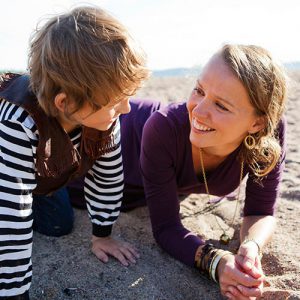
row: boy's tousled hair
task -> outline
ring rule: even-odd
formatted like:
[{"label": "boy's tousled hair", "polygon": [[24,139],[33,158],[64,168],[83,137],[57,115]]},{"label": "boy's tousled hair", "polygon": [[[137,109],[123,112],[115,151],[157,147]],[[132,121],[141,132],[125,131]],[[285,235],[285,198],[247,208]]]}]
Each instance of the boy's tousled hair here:
[{"label": "boy's tousled hair", "polygon": [[242,83],[249,95],[251,104],[254,108],[257,116],[262,116],[264,120],[265,126],[262,130],[253,135],[256,145],[254,149],[249,150],[243,145],[241,153],[242,158],[250,167],[255,175],[260,178],[269,173],[276,165],[280,158],[281,150],[277,129],[280,120],[284,111],[287,94],[287,76],[282,66],[276,62],[269,52],[265,49],[261,47],[253,45],[225,45],[219,52],[226,64]]},{"label": "boy's tousled hair", "polygon": [[[53,17],[48,22],[35,32],[31,40],[29,58],[29,70],[32,90],[36,95],[41,106],[48,115],[57,117],[57,110],[54,104],[55,96],[61,92],[66,93],[68,101],[72,100],[73,107],[72,114],[81,108],[86,101],[96,110],[112,101],[117,102],[123,98],[130,96],[140,87],[141,83],[148,75],[148,71],[145,65],[145,56],[143,51],[134,43],[127,30],[122,24],[106,12],[98,7],[78,7],[68,13]],[[96,94],[101,95],[101,99],[96,99]]]}]

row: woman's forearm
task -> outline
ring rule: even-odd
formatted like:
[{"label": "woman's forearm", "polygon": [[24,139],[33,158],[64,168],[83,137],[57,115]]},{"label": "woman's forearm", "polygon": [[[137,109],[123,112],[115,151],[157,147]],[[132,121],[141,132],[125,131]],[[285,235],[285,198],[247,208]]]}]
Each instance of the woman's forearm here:
[{"label": "woman's forearm", "polygon": [[243,220],[240,232],[240,239],[241,243],[246,239],[254,239],[258,244],[260,248],[260,250],[269,242],[274,232],[276,225],[276,221],[275,217],[271,216],[246,216]]}]

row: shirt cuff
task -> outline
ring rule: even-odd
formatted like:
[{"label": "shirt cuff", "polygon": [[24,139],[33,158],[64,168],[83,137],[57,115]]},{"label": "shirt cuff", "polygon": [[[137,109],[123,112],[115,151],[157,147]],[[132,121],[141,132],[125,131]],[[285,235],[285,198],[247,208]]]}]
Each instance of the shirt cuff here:
[{"label": "shirt cuff", "polygon": [[105,226],[92,223],[92,234],[97,237],[106,237],[110,235],[111,234],[113,225],[109,225]]}]

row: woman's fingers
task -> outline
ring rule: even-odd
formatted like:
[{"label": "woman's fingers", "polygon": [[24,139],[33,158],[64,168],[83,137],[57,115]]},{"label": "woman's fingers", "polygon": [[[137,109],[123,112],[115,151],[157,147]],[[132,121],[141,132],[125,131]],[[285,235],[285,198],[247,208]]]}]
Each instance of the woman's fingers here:
[{"label": "woman's fingers", "polygon": [[260,260],[259,255],[259,250],[258,246],[255,241],[249,240],[248,242],[244,243],[242,243],[240,247],[236,256],[236,261],[242,269],[246,272],[250,274],[251,272],[251,276],[258,278],[260,273],[258,269],[256,268],[257,262],[257,260]]},{"label": "woman's fingers", "polygon": [[242,294],[237,288],[233,286],[230,286],[229,285],[228,290],[230,293],[231,294],[236,298],[234,299],[245,300],[249,300],[249,298]]},{"label": "woman's fingers", "polygon": [[242,268],[246,271],[248,271],[252,269],[255,263],[255,260],[256,256],[252,257],[253,256],[247,256],[237,255],[237,258],[239,258],[239,263]]},{"label": "woman's fingers", "polygon": [[259,297],[261,296],[263,291],[262,290],[262,285],[261,287],[253,288],[249,288],[241,285],[237,285],[238,290],[244,295],[250,297]]},{"label": "woman's fingers", "polygon": [[255,278],[250,275],[247,274],[242,272],[237,269],[234,270],[235,276],[235,278],[233,279],[237,280],[235,281],[247,287],[257,287],[262,284],[263,280],[263,278],[262,277],[258,278]]},{"label": "woman's fingers", "polygon": [[[257,267],[257,260],[256,258],[252,264],[252,259],[250,259],[247,257],[239,255],[236,255],[235,258],[236,262],[241,270],[245,272],[251,276],[258,279],[259,278],[262,276],[263,276],[263,274],[262,270]],[[246,266],[247,262],[251,262],[252,267],[250,269],[247,267]]]},{"label": "woman's fingers", "polygon": [[224,293],[222,294],[225,296],[229,299],[238,300],[249,300],[256,299],[256,297],[251,297],[243,295],[236,287],[232,286],[228,286],[227,291]]},{"label": "woman's fingers", "polygon": [[248,274],[243,272],[238,268],[237,264],[233,263],[234,264],[227,264],[223,269],[222,276],[220,276],[220,283],[229,284],[233,282],[249,287],[258,287],[263,282],[263,278],[262,277],[258,278],[255,278]]}]

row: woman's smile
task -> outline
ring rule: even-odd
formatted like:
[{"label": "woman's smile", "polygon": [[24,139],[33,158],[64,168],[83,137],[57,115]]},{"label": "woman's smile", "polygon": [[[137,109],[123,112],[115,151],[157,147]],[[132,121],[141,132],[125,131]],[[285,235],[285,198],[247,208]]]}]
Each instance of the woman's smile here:
[{"label": "woman's smile", "polygon": [[203,124],[196,120],[196,118],[193,118],[192,121],[192,129],[198,131],[202,133],[203,132],[208,133],[216,130],[214,129],[209,127]]}]

